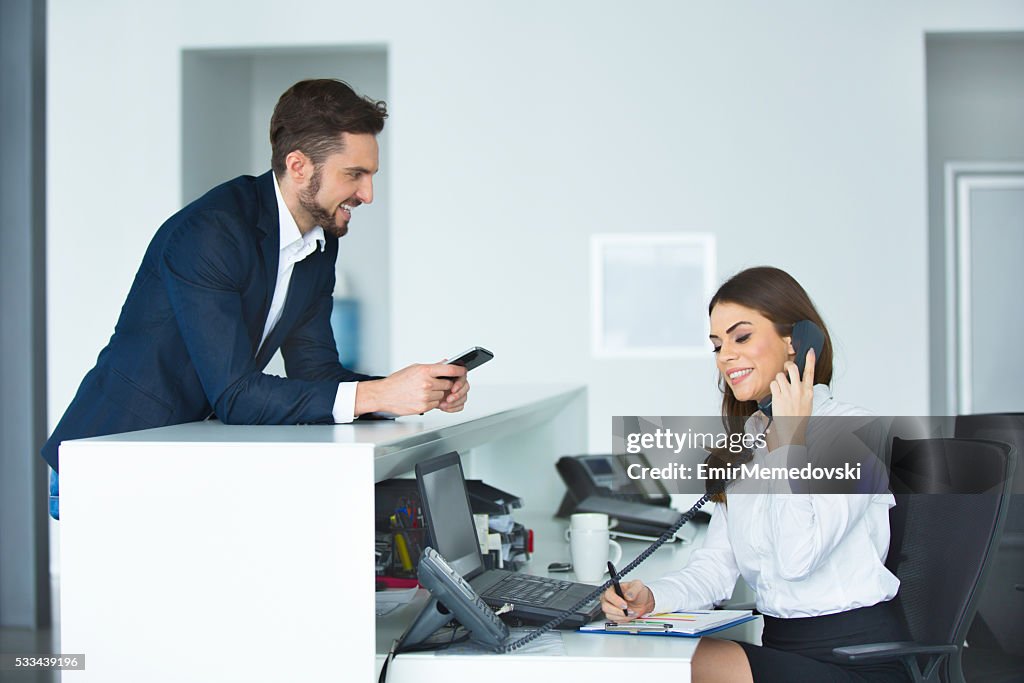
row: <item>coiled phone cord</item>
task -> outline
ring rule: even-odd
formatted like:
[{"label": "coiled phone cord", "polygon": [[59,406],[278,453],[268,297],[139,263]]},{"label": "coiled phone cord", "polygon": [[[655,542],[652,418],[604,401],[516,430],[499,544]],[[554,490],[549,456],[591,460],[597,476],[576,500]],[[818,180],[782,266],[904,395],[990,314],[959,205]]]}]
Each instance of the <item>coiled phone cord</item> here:
[{"label": "coiled phone cord", "polygon": [[[611,578],[560,615],[551,620],[529,634],[511,643],[496,647],[495,651],[501,654],[510,653],[522,647],[556,627],[593,599],[599,596],[613,584]],[[691,520],[695,515],[711,498],[712,493],[705,493],[689,510],[682,514],[680,519],[619,572],[619,577],[625,576],[643,562],[652,554],[665,543],[672,539],[682,526]]]}]

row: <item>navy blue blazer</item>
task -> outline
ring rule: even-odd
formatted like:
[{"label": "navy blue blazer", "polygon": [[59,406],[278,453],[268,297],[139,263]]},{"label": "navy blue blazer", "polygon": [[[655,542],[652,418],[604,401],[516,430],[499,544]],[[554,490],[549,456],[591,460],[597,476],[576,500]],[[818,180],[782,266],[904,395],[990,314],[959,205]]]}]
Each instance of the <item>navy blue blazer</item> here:
[{"label": "navy blue blazer", "polygon": [[[64,440],[131,431],[206,419],[213,411],[222,422],[236,424],[333,423],[333,407],[339,382],[372,379],[345,369],[340,363],[330,323],[339,239],[326,234],[325,252],[317,250],[295,265],[282,317],[256,355],[276,285],[280,245],[280,232],[273,176],[270,171],[259,177],[243,176],[216,187],[165,221],[151,241],[111,337],[41,452],[47,463],[58,469],[58,446]],[[279,347],[283,355],[288,379],[261,373]]]}]

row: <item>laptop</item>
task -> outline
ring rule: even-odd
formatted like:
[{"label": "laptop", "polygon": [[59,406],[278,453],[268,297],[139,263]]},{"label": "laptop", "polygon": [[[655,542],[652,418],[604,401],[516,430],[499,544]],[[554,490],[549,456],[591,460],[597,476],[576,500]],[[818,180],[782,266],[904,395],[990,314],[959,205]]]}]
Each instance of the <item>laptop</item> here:
[{"label": "laptop", "polygon": [[[428,527],[432,547],[461,575],[488,605],[496,608],[510,602],[515,609],[508,615],[528,623],[546,622],[570,608],[594,590],[596,586],[498,569],[485,569],[477,537],[459,455],[453,452],[417,464],[415,468],[425,523]],[[559,628],[575,629],[598,618],[601,613],[599,595],[563,621]]]}]

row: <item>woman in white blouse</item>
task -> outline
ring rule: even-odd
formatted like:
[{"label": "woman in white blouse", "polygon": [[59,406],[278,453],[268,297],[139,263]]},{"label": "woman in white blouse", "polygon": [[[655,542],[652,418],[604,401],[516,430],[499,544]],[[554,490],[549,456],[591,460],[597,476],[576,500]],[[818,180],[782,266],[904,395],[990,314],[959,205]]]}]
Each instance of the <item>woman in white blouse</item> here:
[{"label": "woman in white blouse", "polygon": [[[714,498],[717,504],[702,547],[694,551],[688,564],[679,571],[646,584],[638,580],[622,583],[625,601],[609,589],[601,599],[606,618],[619,622],[655,612],[707,609],[729,597],[740,575],[757,592],[757,606],[764,618],[763,646],[703,637],[691,664],[695,683],[725,682],[868,681],[902,682],[910,680],[900,663],[854,667],[835,661],[831,648],[864,643],[905,639],[904,629],[889,601],[896,595],[900,581],[884,567],[889,541],[888,509],[895,504],[891,494],[840,494],[744,492],[743,482]],[[754,451],[753,460],[769,466],[784,464],[816,441],[824,444],[828,421],[809,418],[866,415],[865,411],[833,399],[829,387],[832,377],[832,347],[826,326],[803,288],[787,272],[761,266],[740,272],[720,288],[709,304],[711,334],[723,395],[722,414],[734,428],[750,431],[765,423],[756,402],[771,395],[774,421],[766,433],[767,447]],[[808,351],[803,378],[796,367],[790,337],[793,323],[809,319],[825,331],[825,341],[820,358]]]}]

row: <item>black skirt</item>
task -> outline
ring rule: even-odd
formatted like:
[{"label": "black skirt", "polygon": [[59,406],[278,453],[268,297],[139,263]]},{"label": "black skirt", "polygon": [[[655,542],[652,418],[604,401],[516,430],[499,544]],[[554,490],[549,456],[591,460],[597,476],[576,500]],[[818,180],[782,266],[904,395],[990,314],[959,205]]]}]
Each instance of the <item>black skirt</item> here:
[{"label": "black skirt", "polygon": [[906,683],[912,680],[902,663],[898,661],[884,664],[856,665],[839,662],[832,654],[832,648],[877,642],[907,640],[906,630],[891,601],[872,606],[824,616],[784,619],[763,615],[764,625],[761,646],[744,643],[738,643],[745,651],[755,683],[868,683]]}]

